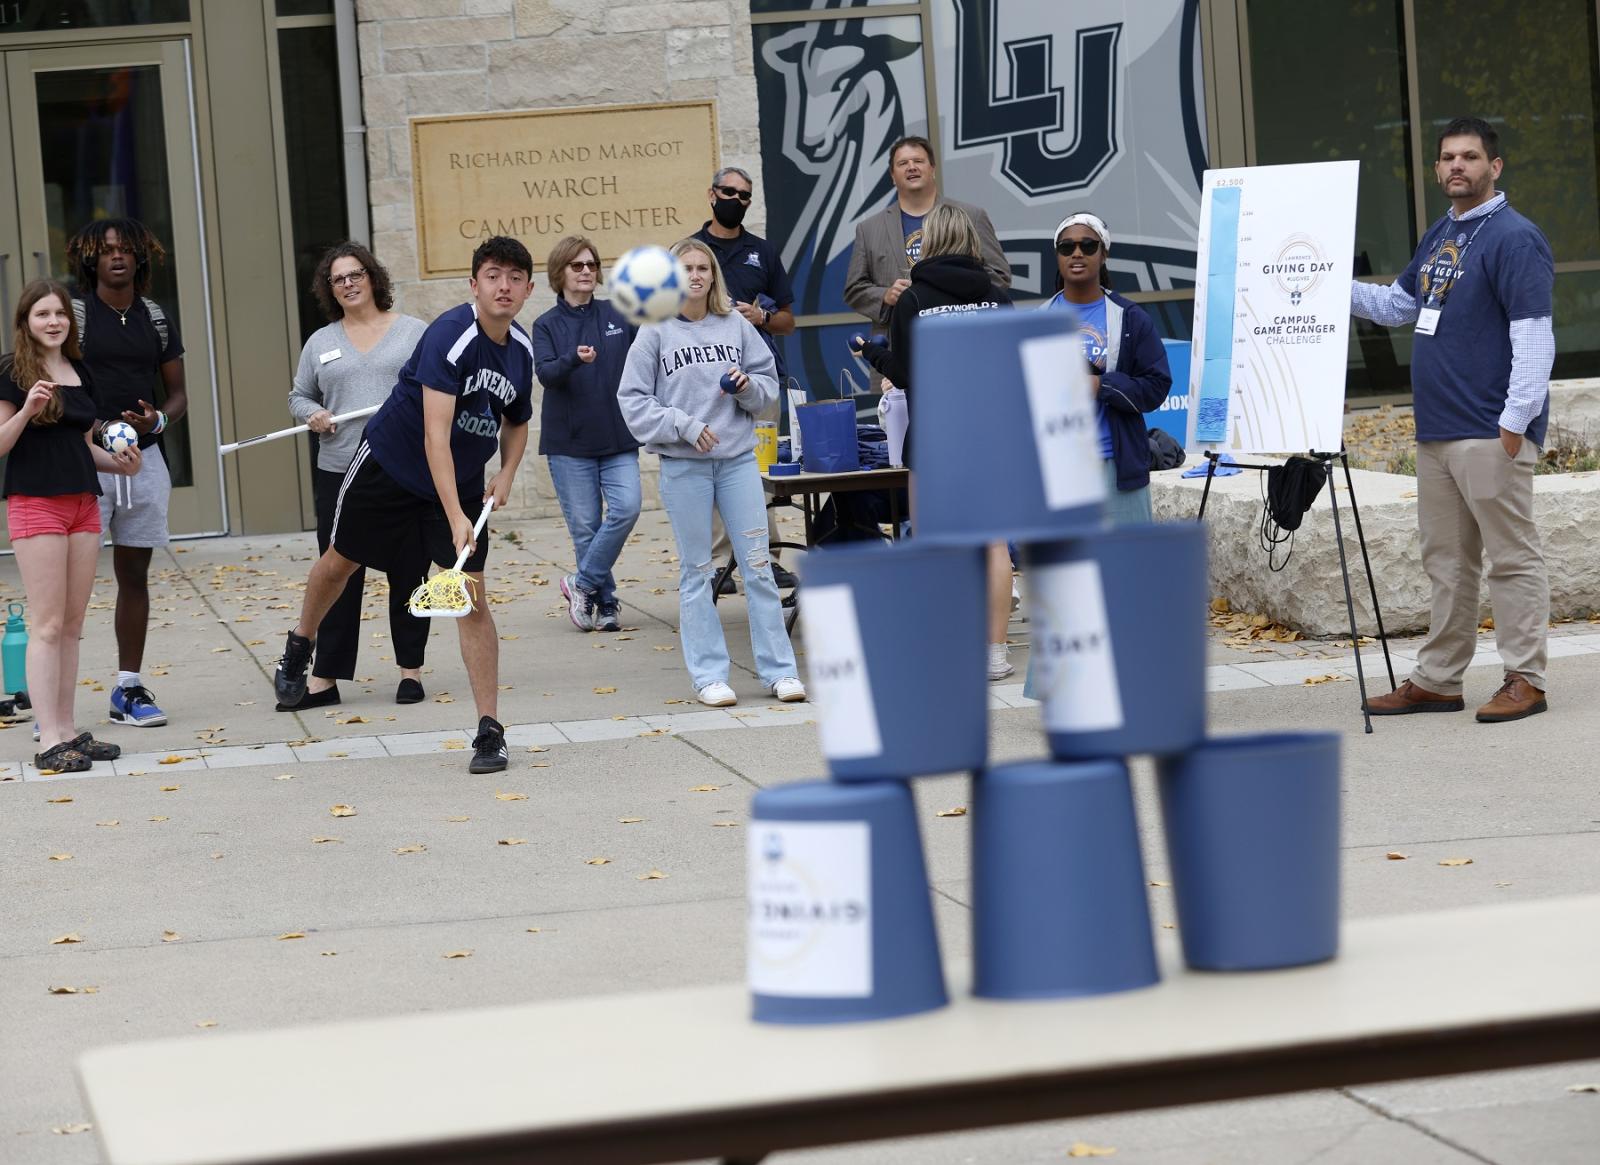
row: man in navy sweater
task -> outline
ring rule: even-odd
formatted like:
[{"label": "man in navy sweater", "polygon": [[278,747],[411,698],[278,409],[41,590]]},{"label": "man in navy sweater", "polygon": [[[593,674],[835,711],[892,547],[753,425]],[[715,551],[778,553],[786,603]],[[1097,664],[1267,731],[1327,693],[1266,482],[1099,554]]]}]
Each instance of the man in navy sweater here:
[{"label": "man in navy sweater", "polygon": [[1370,713],[1384,715],[1463,710],[1463,676],[1473,657],[1479,616],[1481,562],[1487,552],[1496,641],[1506,672],[1498,692],[1476,712],[1479,722],[1509,721],[1544,712],[1550,588],[1533,513],[1533,475],[1545,438],[1549,410],[1548,385],[1555,349],[1552,323],[1553,259],[1546,239],[1494,189],[1504,165],[1495,130],[1479,118],[1458,118],[1439,137],[1436,178],[1453,205],[1426,233],[1410,264],[1394,285],[1353,284],[1353,313],[1387,326],[1416,325],[1412,373],[1417,442],[1418,522],[1423,563],[1433,588],[1430,628],[1411,676],[1394,692],[1368,700]]}]

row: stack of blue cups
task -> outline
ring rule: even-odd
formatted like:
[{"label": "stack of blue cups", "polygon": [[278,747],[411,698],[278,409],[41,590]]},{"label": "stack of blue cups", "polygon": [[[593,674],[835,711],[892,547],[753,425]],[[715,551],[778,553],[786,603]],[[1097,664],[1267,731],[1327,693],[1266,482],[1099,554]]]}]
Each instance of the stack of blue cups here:
[{"label": "stack of blue cups", "polygon": [[[1127,758],[1155,756],[1185,962],[1199,970],[1249,970],[1317,962],[1336,953],[1338,929],[1338,737],[1314,734],[1206,739],[1205,680],[1208,583],[1204,533],[1198,522],[1108,528],[1096,404],[1089,390],[1076,323],[1069,312],[988,312],[919,321],[913,369],[914,542],[834,549],[807,556],[800,593],[811,689],[832,780],[772,788],[755,796],[751,836],[750,982],[758,1021],[823,1022],[894,1017],[941,1006],[946,998],[909,778],[972,771],[974,993],[999,1000],[1089,995],[1155,985],[1159,978]],[[985,546],[1002,539],[1019,543],[1025,562],[1033,661],[1050,759],[988,766]]]}]

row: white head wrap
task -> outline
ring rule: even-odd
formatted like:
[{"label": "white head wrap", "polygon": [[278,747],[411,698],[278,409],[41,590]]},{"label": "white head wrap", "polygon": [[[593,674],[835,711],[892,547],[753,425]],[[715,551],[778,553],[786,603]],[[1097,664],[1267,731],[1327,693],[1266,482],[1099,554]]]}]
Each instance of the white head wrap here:
[{"label": "white head wrap", "polygon": [[1106,251],[1111,250],[1111,239],[1109,231],[1104,221],[1092,213],[1080,212],[1068,216],[1061,221],[1054,232],[1054,241],[1058,243],[1065,229],[1077,225],[1086,226],[1097,235]]}]

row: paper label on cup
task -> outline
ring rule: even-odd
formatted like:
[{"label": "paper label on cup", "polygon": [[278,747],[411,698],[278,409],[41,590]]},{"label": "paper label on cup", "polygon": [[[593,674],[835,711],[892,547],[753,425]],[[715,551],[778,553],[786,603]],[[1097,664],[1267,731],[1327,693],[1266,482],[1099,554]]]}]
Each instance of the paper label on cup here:
[{"label": "paper label on cup", "polygon": [[1113,647],[1099,565],[1094,560],[1030,567],[1032,649],[1047,731],[1084,732],[1122,729],[1124,722]]},{"label": "paper label on cup", "polygon": [[852,588],[844,583],[800,588],[800,601],[805,622],[811,700],[817,705],[820,741],[824,755],[830,759],[847,760],[879,756],[883,750]]},{"label": "paper label on cup", "polygon": [[1047,506],[1054,511],[1102,502],[1105,496],[1096,405],[1088,387],[1081,338],[1076,333],[1022,341],[1019,350]]},{"label": "paper label on cup", "polygon": [[800,822],[752,820],[748,834],[748,924],[747,973],[750,990],[763,995],[801,997],[869,997],[873,992],[870,850],[870,827],[864,822]]}]

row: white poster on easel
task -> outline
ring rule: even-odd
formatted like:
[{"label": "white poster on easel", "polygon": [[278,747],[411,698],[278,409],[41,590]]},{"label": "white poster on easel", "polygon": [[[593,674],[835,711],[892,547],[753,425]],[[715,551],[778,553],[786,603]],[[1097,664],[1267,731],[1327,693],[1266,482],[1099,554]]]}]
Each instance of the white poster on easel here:
[{"label": "white poster on easel", "polygon": [[1284,454],[1341,449],[1359,163],[1354,160],[1207,171],[1203,177],[1190,383],[1188,448],[1248,454]]}]

